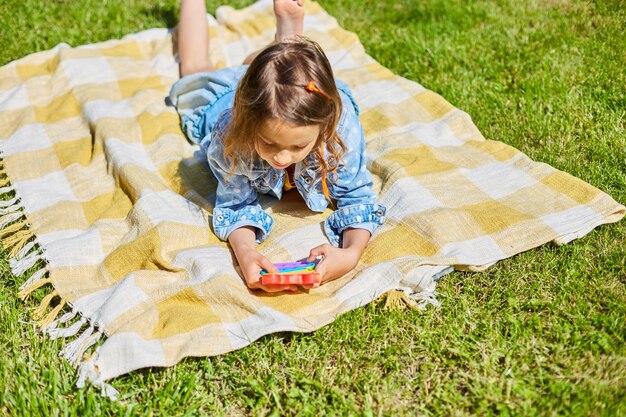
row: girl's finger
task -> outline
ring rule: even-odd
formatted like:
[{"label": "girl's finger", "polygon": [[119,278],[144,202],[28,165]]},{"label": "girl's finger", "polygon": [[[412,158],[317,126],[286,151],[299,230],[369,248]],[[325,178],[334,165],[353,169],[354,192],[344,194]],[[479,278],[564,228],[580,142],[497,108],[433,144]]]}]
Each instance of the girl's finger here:
[{"label": "girl's finger", "polygon": [[310,262],[314,261],[318,256],[323,256],[325,255],[325,251],[324,246],[326,245],[320,245],[310,250],[310,253],[308,258],[307,261]]},{"label": "girl's finger", "polygon": [[321,281],[324,282],[324,280],[326,272],[326,264],[322,262],[321,262],[317,264],[315,268],[315,272],[321,276]]},{"label": "girl's finger", "polygon": [[275,265],[267,258],[265,256],[259,255],[259,259],[257,263],[260,268],[260,269],[264,269],[269,272],[277,272],[277,269]]},{"label": "girl's finger", "polygon": [[302,286],[303,288],[308,290],[309,289],[318,288],[320,285],[320,283],[316,283],[314,284],[306,284]]},{"label": "girl's finger", "polygon": [[269,286],[263,285],[260,279],[259,280],[249,284],[249,288],[253,289],[254,290],[262,290],[268,292],[276,292],[281,290],[282,289],[277,287],[279,286]]}]

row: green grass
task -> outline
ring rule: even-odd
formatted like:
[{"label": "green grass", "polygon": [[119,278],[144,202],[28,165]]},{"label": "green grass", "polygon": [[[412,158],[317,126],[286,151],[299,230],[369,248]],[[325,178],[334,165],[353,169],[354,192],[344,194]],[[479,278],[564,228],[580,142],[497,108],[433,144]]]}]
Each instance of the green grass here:
[{"label": "green grass", "polygon": [[[0,263],[3,290],[0,296],[0,412],[9,415],[263,415],[607,415],[626,415],[626,221],[598,228],[580,240],[561,247],[549,244],[506,260],[482,273],[454,273],[442,279],[438,288],[443,306],[420,314],[410,311],[385,311],[375,304],[353,311],[313,334],[270,335],[242,350],[214,358],[188,358],[172,369],[149,369],[132,373],[112,381],[123,395],[117,403],[99,397],[93,388],[75,389],[75,371],[57,355],[63,343],[42,337],[30,320],[29,308],[16,299],[19,280],[10,275],[4,251]],[[358,33],[368,53],[395,72],[442,94],[452,103],[470,114],[485,137],[516,146],[535,160],[551,164],[601,188],[622,203],[626,202],[626,57],[624,50],[626,12],[621,1],[490,1],[426,0],[364,1],[321,1],[343,26]],[[171,26],[177,21],[176,1],[120,1],[48,2],[7,0],[1,10],[0,65],[61,42],[77,45],[105,40],[147,28]],[[209,12],[219,3],[211,0]]]}]

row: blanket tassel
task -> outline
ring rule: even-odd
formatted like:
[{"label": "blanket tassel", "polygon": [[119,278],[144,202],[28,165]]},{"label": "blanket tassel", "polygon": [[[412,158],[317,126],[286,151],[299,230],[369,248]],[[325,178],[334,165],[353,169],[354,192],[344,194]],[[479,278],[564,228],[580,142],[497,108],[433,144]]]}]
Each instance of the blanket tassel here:
[{"label": "blanket tassel", "polygon": [[23,289],[19,292],[18,291],[18,296],[21,300],[25,300],[32,292],[41,287],[47,284],[52,282],[51,278],[47,277],[49,278],[40,279],[33,282],[28,286]]},{"label": "blanket tassel", "polygon": [[62,323],[64,316],[62,318],[51,323],[43,329],[43,332],[48,335],[51,339],[64,338],[70,337],[76,335],[87,321],[84,317],[72,324],[71,326],[63,328],[59,327],[58,324]]},{"label": "blanket tassel", "polygon": [[427,305],[431,305],[437,308],[441,306],[440,302],[437,299],[437,292],[434,290],[430,291],[428,290],[424,290],[419,292],[415,293],[409,295],[409,297],[417,302],[418,308],[425,310]]},{"label": "blanket tassel", "polygon": [[33,310],[33,315],[36,320],[41,320],[44,316],[45,312],[53,299],[59,295],[58,290],[54,290],[48,294],[43,298],[38,306]]},{"label": "blanket tassel", "polygon": [[407,307],[413,310],[420,311],[420,310],[417,306],[417,302],[412,299],[404,292],[400,290],[393,289],[384,294],[385,304],[383,308],[386,310],[395,309],[401,309]]},{"label": "blanket tassel", "polygon": [[20,199],[19,197],[14,197],[13,199],[0,201],[0,208],[6,208],[14,206],[21,207],[18,203],[19,203]]},{"label": "blanket tassel", "polygon": [[48,272],[46,267],[45,267],[41,269],[32,274],[30,278],[20,286],[19,290],[22,291],[26,288],[28,287],[36,281],[40,280],[44,275]]},{"label": "blanket tassel", "polygon": [[61,300],[58,305],[53,308],[44,318],[39,321],[38,322],[39,327],[42,329],[46,327],[52,323],[56,318],[60,312],[68,302],[64,299],[61,299]]},{"label": "blanket tassel", "polygon": [[59,323],[63,324],[68,322],[78,315],[78,311],[74,310],[71,311],[63,315],[58,321]]},{"label": "blanket tassel", "polygon": [[0,217],[0,229],[2,229],[0,232],[0,237],[5,235],[3,232],[11,227],[16,226],[11,230],[5,233],[7,235],[22,228],[26,224],[26,220],[23,220],[23,222],[20,222],[20,227],[13,225],[5,227],[8,224],[20,219],[25,215],[21,212],[14,212]]},{"label": "blanket tassel", "polygon": [[0,189],[0,195],[3,194],[5,194],[14,191],[14,190],[13,186],[9,185],[10,186],[2,187]]},{"label": "blanket tassel", "polygon": [[38,261],[42,259],[42,255],[39,251],[35,250],[28,255],[21,259],[10,259],[9,263],[12,270],[15,276],[20,276],[29,269],[35,265]]},{"label": "blanket tassel", "polygon": [[3,215],[15,212],[20,211],[22,210],[22,206],[19,204],[7,204],[13,202],[14,202],[18,199],[15,198],[14,199],[7,201],[3,201],[4,204],[0,205],[0,214]]},{"label": "blanket tassel", "polygon": [[[30,238],[34,233],[29,229],[20,229],[9,236],[5,235],[3,239],[3,243],[5,247],[12,247],[22,240],[25,235],[29,235]],[[26,225],[22,224],[22,228]]]},{"label": "blanket tassel", "polygon": [[59,354],[66,359],[73,365],[77,362],[77,354],[81,346],[86,340],[92,334],[94,330],[94,326],[90,326],[82,332],[75,340],[66,344]]},{"label": "blanket tassel", "polygon": [[75,340],[67,344],[59,354],[65,358],[74,366],[81,361],[86,350],[92,346],[101,338],[103,334],[100,330],[94,333],[95,327],[91,325]]},{"label": "blanket tassel", "polygon": [[[5,236],[11,235],[19,231],[27,225],[27,221],[25,219],[14,223],[1,230],[0,231],[0,238],[4,241]],[[11,213],[0,218],[0,224],[4,224],[3,220],[7,217],[14,215],[18,215],[17,219],[23,216],[23,213]]]},{"label": "blanket tassel", "polygon": [[5,241],[5,248],[11,248],[9,255],[10,258],[14,257],[26,246],[28,241],[34,236],[34,232],[30,229],[26,229],[19,232],[14,235],[12,240],[8,241]]},{"label": "blanket tassel", "polygon": [[14,261],[18,261],[26,257],[29,252],[36,246],[36,242],[33,241],[28,243],[16,253],[15,253],[13,257],[12,257]]},{"label": "blanket tassel", "polygon": [[405,291],[393,289],[384,294],[385,304],[383,308],[386,310],[395,309],[409,308],[416,311],[425,311],[428,304],[438,307],[440,305],[436,298],[436,292],[432,291],[424,291],[407,294]]},{"label": "blanket tassel", "polygon": [[77,383],[77,388],[83,388],[86,384],[88,382],[101,389],[101,395],[115,401],[120,393],[110,385],[101,380],[99,372],[95,363],[96,358],[93,357],[81,364],[78,370],[79,377]]}]

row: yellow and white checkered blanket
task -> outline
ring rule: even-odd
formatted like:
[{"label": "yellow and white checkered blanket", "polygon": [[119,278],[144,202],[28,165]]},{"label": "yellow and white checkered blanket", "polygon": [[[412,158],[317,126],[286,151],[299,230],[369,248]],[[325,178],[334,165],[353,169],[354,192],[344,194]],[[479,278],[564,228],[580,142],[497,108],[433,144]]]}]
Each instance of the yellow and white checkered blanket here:
[{"label": "yellow and white checkered blanket", "polygon": [[[6,178],[1,180],[0,233],[5,247],[11,248],[10,263],[15,276],[25,275],[21,298],[41,287],[46,294],[34,314],[47,335],[69,338],[62,354],[79,367],[80,383],[89,380],[114,394],[104,381],[141,367],[173,365],[186,356],[218,355],[247,345],[263,335],[280,331],[310,332],[333,321],[340,314],[370,302],[391,289],[401,289],[420,303],[435,302],[433,277],[449,271],[450,267],[477,269],[550,241],[565,242],[584,235],[600,224],[620,220],[626,209],[600,190],[545,164],[537,163],[507,144],[485,140],[467,115],[421,85],[393,74],[366,54],[356,35],[344,30],[318,4],[308,2],[304,33],[324,46],[339,78],[348,82],[360,106],[367,140],[368,161],[382,202],[389,208],[386,224],[377,231],[355,272],[307,293],[274,295],[250,292],[235,270],[229,248],[210,231],[210,200],[216,184],[194,147],[184,139],[176,112],[164,100],[178,73],[171,30],[155,29],[107,42],[74,48],[62,44],[49,51],[33,54],[0,68],[0,146]],[[211,58],[219,67],[239,64],[248,53],[272,41],[275,26],[270,0],[263,1],[239,11],[226,6],[218,9],[217,20],[210,16]],[[312,214],[294,193],[279,201],[267,199],[262,203],[277,221],[271,237],[258,248],[276,263],[306,257],[310,248],[326,241],[320,225],[329,213]]]}]

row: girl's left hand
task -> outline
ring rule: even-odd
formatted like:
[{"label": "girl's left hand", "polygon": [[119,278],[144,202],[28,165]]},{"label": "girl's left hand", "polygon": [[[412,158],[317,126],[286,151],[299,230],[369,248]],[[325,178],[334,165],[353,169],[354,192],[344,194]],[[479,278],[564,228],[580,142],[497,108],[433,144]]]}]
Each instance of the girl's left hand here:
[{"label": "girl's left hand", "polygon": [[315,271],[322,276],[321,284],[338,278],[346,274],[355,268],[361,256],[361,251],[349,248],[338,248],[328,244],[324,244],[311,249],[307,262],[313,262],[317,257],[322,256],[323,258],[316,266]]}]

